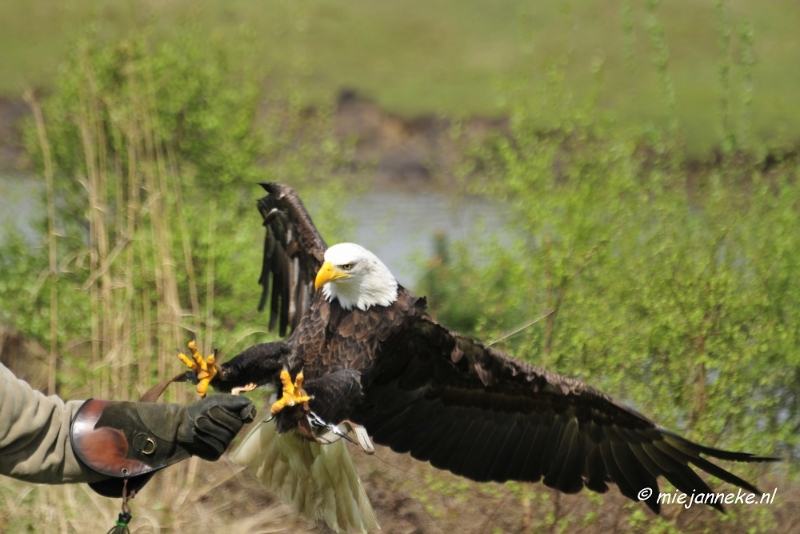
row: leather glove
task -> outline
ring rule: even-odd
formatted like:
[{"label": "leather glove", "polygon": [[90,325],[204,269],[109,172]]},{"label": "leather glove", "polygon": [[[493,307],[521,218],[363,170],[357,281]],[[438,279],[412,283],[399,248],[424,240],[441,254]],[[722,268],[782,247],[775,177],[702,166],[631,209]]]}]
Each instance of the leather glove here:
[{"label": "leather glove", "polygon": [[137,411],[143,423],[155,436],[167,442],[174,442],[189,454],[210,461],[215,461],[224,453],[230,443],[245,423],[253,422],[256,411],[251,401],[245,397],[223,394],[218,394],[207,397],[188,406],[158,404],[154,403],[137,403]]},{"label": "leather glove", "polygon": [[256,411],[251,401],[244,397],[221,394],[208,397],[187,406],[174,404],[88,400],[78,411],[72,423],[70,435],[75,455],[92,470],[118,480],[89,484],[93,489],[106,496],[121,496],[123,479],[129,479],[128,490],[141,488],[155,471],[195,455],[207,460],[217,460],[244,424],[253,421]]}]

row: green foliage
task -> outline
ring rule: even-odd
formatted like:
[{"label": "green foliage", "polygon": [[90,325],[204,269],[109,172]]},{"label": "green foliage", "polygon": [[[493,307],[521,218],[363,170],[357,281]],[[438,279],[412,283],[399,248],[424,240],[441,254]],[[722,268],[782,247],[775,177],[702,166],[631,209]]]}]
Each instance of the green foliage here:
[{"label": "green foliage", "polygon": [[[250,36],[242,33],[239,49],[213,40],[190,28],[165,37],[152,32],[109,44],[94,36],[82,39],[62,70],[52,94],[42,104],[55,181],[55,231],[57,276],[47,277],[47,255],[32,254],[20,240],[10,240],[0,248],[0,268],[14,287],[0,294],[0,308],[16,311],[1,318],[26,335],[48,346],[55,342],[61,358],[60,388],[63,394],[107,394],[113,387],[117,398],[142,392],[155,381],[181,370],[174,351],[194,336],[210,351],[212,340],[227,357],[265,337],[266,318],[256,314],[263,231],[253,203],[263,192],[256,181],[280,180],[297,187],[316,219],[332,238],[346,229],[336,201],[344,192],[342,182],[329,178],[347,158],[332,137],[328,110],[309,112],[297,105],[299,92],[291,87],[289,95],[262,94],[262,70],[254,64],[249,50]],[[50,284],[56,284],[59,314],[57,341],[49,331],[49,312],[35,313],[46,306]],[[43,168],[45,156],[33,119],[26,132],[28,148]]]},{"label": "green foliage", "polygon": [[[459,242],[451,245],[444,234],[436,238],[435,256],[428,264],[418,284],[420,293],[426,295],[432,311],[438,317],[446,317],[448,327],[464,332],[493,331],[512,320],[520,305],[518,289],[511,282],[525,273],[520,263],[509,258],[501,247],[493,247],[488,243],[473,242],[469,243]],[[485,277],[488,265],[480,260],[490,258],[491,269],[499,275],[490,279]],[[476,284],[471,281],[479,277],[485,284]],[[474,312],[478,308],[485,310],[480,316]]]},{"label": "green foliage", "polygon": [[[129,138],[122,131],[137,129],[150,131],[156,141],[169,143],[171,161],[163,165],[181,163],[187,176],[195,178],[186,186],[221,187],[234,183],[252,183],[259,176],[254,166],[263,140],[253,128],[257,108],[259,73],[246,56],[230,57],[231,52],[224,52],[196,31],[185,30],[164,41],[144,34],[111,44],[89,37],[81,40],[63,68],[52,97],[47,99],[45,108],[56,168],[66,177],[86,173],[85,147],[81,137],[81,106],[93,107],[100,116],[102,131],[95,149],[107,152],[121,170],[128,168]],[[30,131],[28,146],[37,155],[35,132]],[[250,42],[247,35],[240,35],[244,47]]]},{"label": "green foliage", "polygon": [[46,307],[46,297],[39,291],[32,294],[31,289],[37,286],[37,279],[40,273],[47,269],[47,258],[42,253],[42,249],[32,250],[23,237],[16,232],[9,232],[3,241],[0,257],[0,294],[2,301],[0,308],[0,321],[7,324],[13,320],[26,321],[24,328],[29,331],[38,331],[47,332],[49,320],[41,314],[35,312],[40,309]]}]

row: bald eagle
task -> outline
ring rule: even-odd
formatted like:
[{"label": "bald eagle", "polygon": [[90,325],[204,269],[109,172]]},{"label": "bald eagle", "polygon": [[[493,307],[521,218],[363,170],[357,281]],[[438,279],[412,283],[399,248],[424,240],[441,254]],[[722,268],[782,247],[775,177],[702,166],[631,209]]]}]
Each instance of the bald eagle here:
[{"label": "bald eagle", "polygon": [[[759,463],[775,459],[708,447],[689,441],[583,382],[551,373],[442,326],[426,313],[426,301],[401,286],[378,257],[357,244],[343,243],[327,248],[295,191],[284,184],[263,183],[268,195],[257,202],[266,231],[260,284],[264,287],[258,309],[270,308],[270,329],[277,327],[281,336],[292,331],[287,341],[255,345],[200,377],[219,390],[226,391],[252,384],[273,386],[276,392],[271,419],[255,426],[232,458],[254,469],[260,478],[311,519],[324,518],[335,531],[364,531],[378,526],[342,440],[329,444],[319,438],[321,429],[331,429],[336,435],[361,426],[374,442],[474,481],[539,481],[562,492],[575,493],[584,488],[604,494],[613,483],[626,498],[643,501],[653,512],[660,513],[658,479],[661,475],[684,493],[711,493],[711,489],[694,468],[757,494],[756,487],[705,458]],[[723,511],[721,502],[706,500],[706,504]]]}]

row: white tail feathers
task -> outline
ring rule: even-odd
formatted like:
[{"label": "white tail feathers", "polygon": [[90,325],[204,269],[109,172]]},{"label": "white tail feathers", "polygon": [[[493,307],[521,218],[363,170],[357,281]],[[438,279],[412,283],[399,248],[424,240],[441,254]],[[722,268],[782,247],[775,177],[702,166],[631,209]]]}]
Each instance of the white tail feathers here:
[{"label": "white tail feathers", "polygon": [[380,528],[374,513],[352,462],[344,440],[340,440],[328,445],[321,445],[305,439],[293,432],[278,435],[273,421],[255,424],[238,448],[230,456],[235,463],[249,468],[266,487],[278,494],[283,502],[294,506],[302,515],[311,520],[324,519],[330,528],[337,532],[365,532]]}]

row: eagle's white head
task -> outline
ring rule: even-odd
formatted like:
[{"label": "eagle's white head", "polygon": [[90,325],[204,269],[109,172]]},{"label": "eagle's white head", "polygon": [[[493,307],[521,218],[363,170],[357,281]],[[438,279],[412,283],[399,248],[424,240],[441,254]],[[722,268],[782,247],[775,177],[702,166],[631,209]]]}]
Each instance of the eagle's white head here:
[{"label": "eagle's white head", "polygon": [[328,248],[324,256],[324,262],[317,274],[315,281],[315,289],[321,288],[326,299],[330,301],[337,298],[342,307],[349,310],[355,306],[362,310],[367,310],[370,306],[377,305],[388,306],[396,300],[398,283],[389,270],[374,254],[359,245],[351,243],[341,243]]}]

